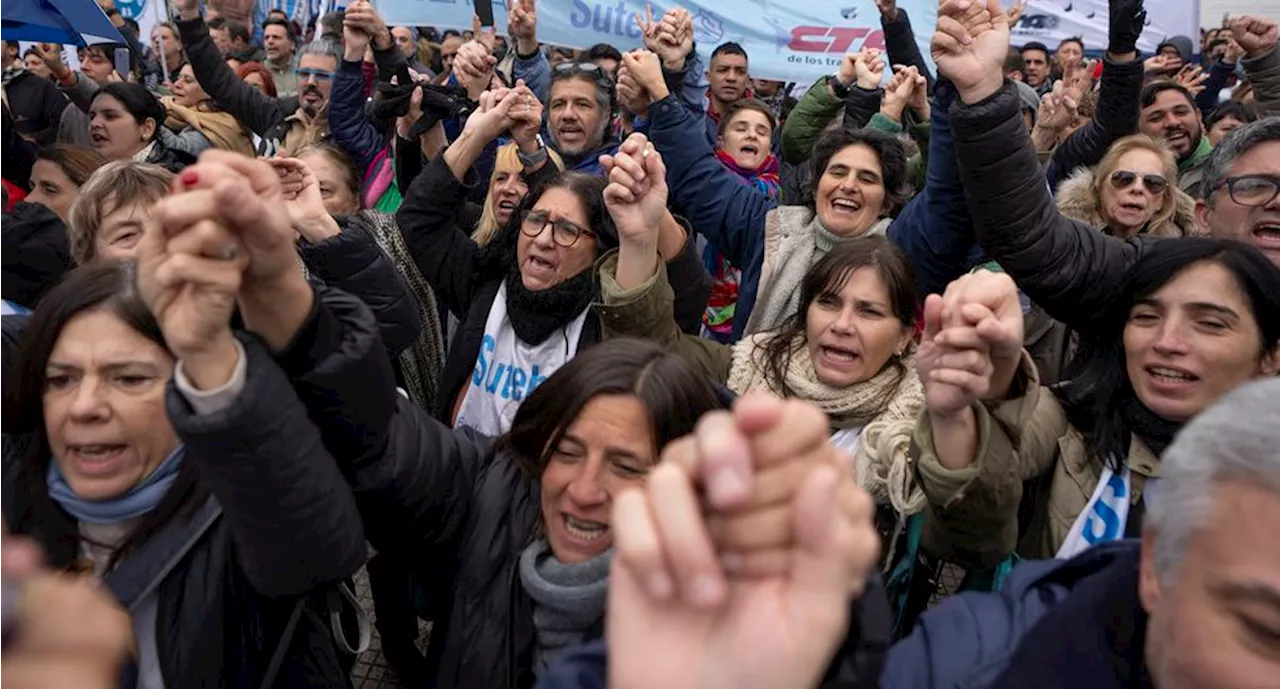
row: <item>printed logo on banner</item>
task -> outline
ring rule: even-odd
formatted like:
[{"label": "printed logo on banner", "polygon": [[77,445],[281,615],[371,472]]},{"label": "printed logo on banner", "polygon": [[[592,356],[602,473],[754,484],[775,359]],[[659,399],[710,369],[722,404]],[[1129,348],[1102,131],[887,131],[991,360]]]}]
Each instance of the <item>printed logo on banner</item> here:
[{"label": "printed logo on banner", "polygon": [[137,20],[144,15],[146,4],[146,0],[118,0],[116,3],[117,8],[125,18]]}]

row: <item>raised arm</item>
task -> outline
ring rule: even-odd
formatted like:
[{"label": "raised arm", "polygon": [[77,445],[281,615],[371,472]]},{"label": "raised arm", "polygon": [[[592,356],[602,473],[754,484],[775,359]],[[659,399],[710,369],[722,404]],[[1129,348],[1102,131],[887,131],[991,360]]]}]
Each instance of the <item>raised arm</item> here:
[{"label": "raised arm", "polygon": [[536,35],[537,18],[535,0],[515,0],[510,6],[508,21],[509,32],[516,41],[516,54],[512,69],[512,81],[521,80],[532,90],[539,100],[545,103],[548,97],[551,73],[550,64],[539,46]]},{"label": "raised arm", "polygon": [[[1078,330],[1087,332],[1097,313],[1123,282],[1145,239],[1122,242],[1062,216],[1056,209],[1022,119],[1017,92],[1004,80],[1002,67],[1009,40],[1007,18],[997,9],[989,27],[976,29],[967,46],[953,33],[968,31],[959,20],[945,24],[941,20],[933,41],[933,54],[940,73],[956,84],[959,100],[951,107],[951,127],[955,137],[955,150],[979,245],[1009,273],[1028,296],[1055,318]],[[947,4],[939,12],[954,11],[954,5]]]},{"label": "raised arm", "polygon": [[[1056,190],[1057,184],[1078,167],[1090,167],[1099,163],[1115,140],[1137,132],[1140,94],[1144,82],[1143,65],[1135,46],[1147,17],[1142,0],[1111,0],[1109,4],[1109,46],[1104,62],[1100,88],[1094,116],[1088,124],[1076,131],[1055,149],[1045,175],[1051,190]],[[1064,79],[1069,96],[1079,99],[1079,89],[1089,87],[1093,63],[1086,63],[1083,74],[1068,74]]]},{"label": "raised arm", "polygon": [[1236,41],[1246,51],[1243,63],[1247,75],[1254,88],[1254,99],[1260,117],[1280,115],[1280,52],[1277,48],[1277,23],[1273,20],[1245,16],[1233,19],[1230,26]]},{"label": "raised arm", "polygon": [[880,10],[882,29],[884,33],[885,47],[890,65],[914,66],[926,81],[928,94],[932,94],[935,86],[935,79],[923,57],[916,40],[912,26],[907,12],[897,7],[895,0],[877,0],[877,6]]},{"label": "raised arm", "polygon": [[334,78],[330,94],[328,120],[330,131],[336,143],[346,151],[360,173],[364,174],[375,157],[387,146],[388,137],[371,123],[365,112],[364,77],[362,69],[364,54],[371,41],[369,35],[358,29],[348,20],[344,25],[344,57]]},{"label": "raised arm", "polygon": [[252,86],[238,79],[225,62],[211,38],[206,24],[199,14],[198,4],[190,0],[184,0],[177,25],[182,43],[198,82],[218,106],[235,117],[243,125],[260,136],[264,136],[273,127],[283,120],[285,115],[276,99],[266,96]]}]

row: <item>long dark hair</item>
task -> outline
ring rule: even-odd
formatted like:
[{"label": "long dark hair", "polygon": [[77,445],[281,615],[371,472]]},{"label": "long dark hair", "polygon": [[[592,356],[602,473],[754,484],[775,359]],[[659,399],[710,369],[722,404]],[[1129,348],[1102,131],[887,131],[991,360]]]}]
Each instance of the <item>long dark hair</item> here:
[{"label": "long dark hair", "polygon": [[603,191],[607,183],[603,178],[574,171],[562,171],[539,182],[527,193],[509,219],[490,243],[483,247],[480,260],[481,270],[490,278],[505,276],[516,263],[516,251],[524,212],[533,208],[544,193],[551,189],[564,189],[573,194],[582,205],[589,223],[589,229],[596,234],[599,254],[617,246],[617,232],[603,201]]},{"label": "long dark hair", "polygon": [[[47,361],[66,324],[84,312],[99,310],[110,312],[139,334],[167,349],[160,328],[135,288],[133,264],[99,261],[73,270],[41,302],[32,315],[19,343],[16,384],[5,391],[4,429],[20,447],[15,506],[6,505],[14,532],[34,535],[57,568],[70,567],[76,556],[81,538],[75,521],[49,497],[46,477],[51,456],[43,412]],[[156,509],[146,515],[120,548],[115,551],[108,566],[112,566],[159,531],[174,517],[191,512],[202,504],[210,493],[197,480],[195,462],[185,462],[176,480]]]},{"label": "long dark hair", "polygon": [[94,100],[105,95],[113,97],[120,102],[140,127],[148,119],[152,119],[156,124],[148,143],[157,139],[166,119],[166,111],[158,99],[142,85],[129,82],[118,82],[105,85],[94,94]]},{"label": "long dark hair", "polygon": [[649,340],[617,338],[592,346],[572,359],[533,391],[518,408],[509,431],[498,440],[499,448],[509,452],[524,476],[535,484],[540,479],[554,448],[582,409],[594,398],[601,395],[631,395],[637,397],[647,412],[655,449],[660,452],[667,443],[691,432],[701,415],[720,406],[713,383],[682,357]]},{"label": "long dark hair", "polygon": [[1280,343],[1280,271],[1256,247],[1239,241],[1202,237],[1190,237],[1152,243],[1145,255],[1135,263],[1121,292],[1111,300],[1092,336],[1085,338],[1056,391],[1069,421],[1083,435],[1090,458],[1103,461],[1116,472],[1127,458],[1133,428],[1125,411],[1141,405],[1127,375],[1124,332],[1133,305],[1155,293],[1188,268],[1199,263],[1219,264],[1233,276],[1246,298],[1260,333],[1259,349],[1264,356]]},{"label": "long dark hair", "polygon": [[[798,308],[775,330],[770,332],[755,352],[752,364],[763,372],[771,387],[787,396],[791,393],[786,384],[786,374],[794,354],[804,347],[808,308],[813,301],[823,295],[840,291],[853,273],[860,268],[872,268],[886,284],[893,315],[906,327],[914,327],[919,311],[915,295],[915,282],[911,265],[901,250],[884,236],[872,235],[841,241],[807,271],[802,283]],[[910,373],[897,357],[889,361],[904,375]]]}]

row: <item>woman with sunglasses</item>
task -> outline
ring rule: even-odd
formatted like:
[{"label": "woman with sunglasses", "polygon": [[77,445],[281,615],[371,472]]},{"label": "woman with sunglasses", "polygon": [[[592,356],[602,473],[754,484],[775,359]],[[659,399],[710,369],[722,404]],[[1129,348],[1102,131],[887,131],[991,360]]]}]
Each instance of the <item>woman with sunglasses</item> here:
[{"label": "woman with sunglasses", "polygon": [[927,404],[912,444],[919,448],[918,476],[930,503],[924,540],[933,553],[966,566],[991,567],[1015,551],[1024,558],[1068,558],[1095,543],[1139,536],[1146,505],[1159,497],[1160,455],[1187,422],[1249,379],[1273,377],[1280,369],[1280,273],[1257,248],[1232,240],[1193,237],[1153,243],[1129,271],[1124,284],[1095,322],[1063,384],[1043,388],[1018,348],[1022,340],[1022,314],[1014,282],[1003,274],[978,272],[951,284],[944,297],[931,296],[925,306],[925,332],[916,361]]},{"label": "woman with sunglasses", "polygon": [[1094,169],[1081,168],[1060,184],[1056,201],[1058,210],[1066,217],[1085,222],[1123,240],[1141,233],[1161,237],[1189,236],[1197,233],[1194,200],[1169,182],[1177,179],[1177,164],[1170,150],[1149,137],[1141,134],[1125,137],[1115,142]]},{"label": "woman with sunglasses", "polygon": [[[585,347],[601,340],[602,325],[590,306],[597,298],[594,264],[601,254],[618,245],[615,209],[605,207],[603,178],[575,172],[562,172],[549,163],[524,174],[528,192],[493,239],[482,248],[470,236],[471,227],[460,227],[458,218],[467,197],[479,181],[474,163],[499,135],[509,131],[515,139],[535,133],[541,125],[540,109],[531,90],[522,86],[485,92],[457,140],[440,156],[431,161],[406,192],[396,220],[411,255],[438,298],[461,322],[449,348],[434,414],[443,421],[495,437],[507,431],[519,405],[534,388]],[[710,287],[692,242],[685,242],[685,249],[669,267],[685,323],[696,329]],[[667,218],[665,184],[645,199],[658,218]],[[647,216],[626,222],[650,222]]]}]

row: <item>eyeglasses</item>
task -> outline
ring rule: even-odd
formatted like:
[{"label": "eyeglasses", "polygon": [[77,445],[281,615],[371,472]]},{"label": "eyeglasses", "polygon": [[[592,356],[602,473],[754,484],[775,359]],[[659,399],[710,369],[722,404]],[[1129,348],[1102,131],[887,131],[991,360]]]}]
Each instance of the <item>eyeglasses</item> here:
[{"label": "eyeglasses", "polygon": [[552,238],[554,243],[564,248],[568,248],[574,245],[581,236],[596,237],[595,233],[581,228],[566,220],[552,220],[546,211],[526,210],[521,217],[521,232],[527,236],[534,237],[540,236],[549,223],[552,227]]},{"label": "eyeglasses", "polygon": [[298,80],[304,82],[313,78],[318,82],[326,82],[332,79],[334,75],[332,72],[322,70],[304,69],[295,69],[294,74]]},{"label": "eyeglasses", "polygon": [[1216,191],[1225,186],[1232,201],[1242,206],[1257,207],[1267,205],[1280,194],[1280,178],[1271,175],[1255,174],[1227,178],[1221,183],[1215,186],[1211,191]]},{"label": "eyeglasses", "polygon": [[1140,177],[1145,188],[1154,194],[1161,194],[1168,186],[1168,181],[1165,177],[1155,174],[1139,174],[1131,171],[1117,170],[1110,175],[1109,180],[1114,189],[1123,189],[1131,187]]}]

